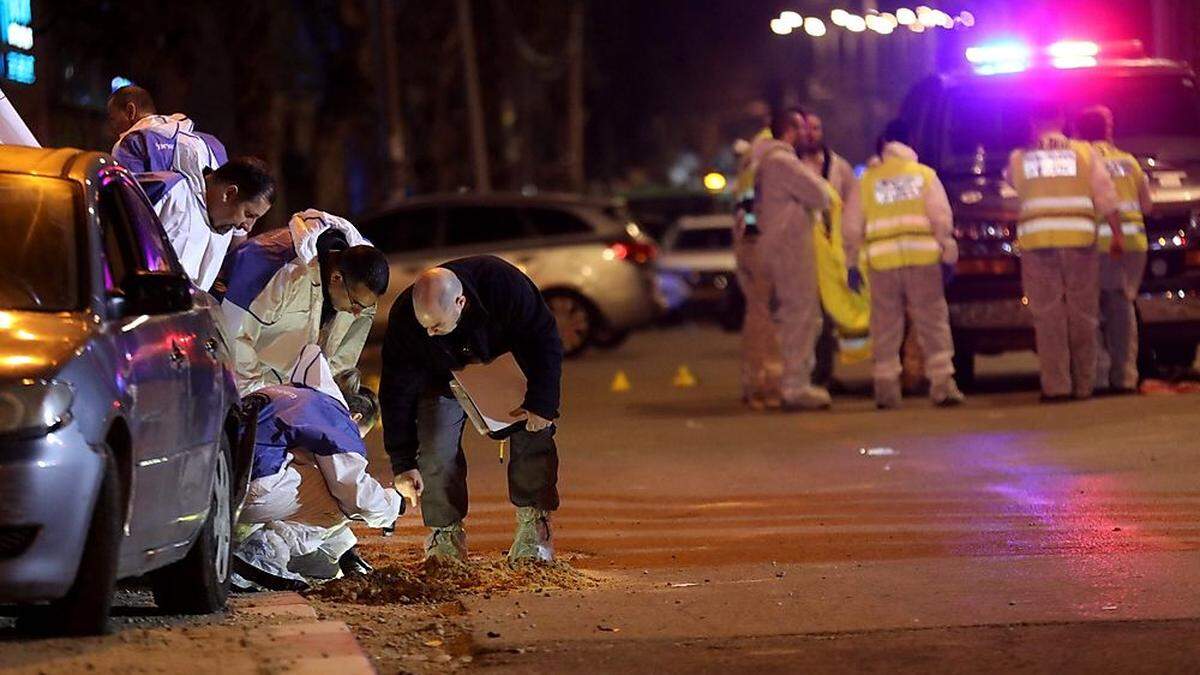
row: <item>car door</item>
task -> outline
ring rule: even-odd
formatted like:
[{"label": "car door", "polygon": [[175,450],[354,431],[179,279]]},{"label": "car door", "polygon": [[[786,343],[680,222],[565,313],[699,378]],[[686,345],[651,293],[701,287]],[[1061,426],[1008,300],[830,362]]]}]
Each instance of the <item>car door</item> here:
[{"label": "car door", "polygon": [[[125,415],[130,431],[133,453],[130,492],[131,507],[126,529],[133,545],[124,549],[123,556],[136,558],[174,542],[175,522],[179,515],[178,465],[175,461],[181,435],[187,432],[189,409],[187,381],[189,366],[177,332],[177,317],[171,314],[142,315],[119,318],[112,333],[118,355],[117,382],[127,393],[128,405]],[[154,239],[139,235],[136,217],[130,210],[130,193],[134,188],[123,175],[110,175],[99,191],[98,201],[104,246],[104,279],[107,293],[120,296],[123,282],[138,271],[183,273],[170,249]]]},{"label": "car door", "polygon": [[[221,432],[225,409],[221,379],[224,375],[217,357],[222,351],[212,313],[215,303],[211,296],[193,286],[193,302],[190,308],[160,317],[171,351],[172,366],[177,377],[179,407],[175,409],[179,421],[168,454],[176,501],[172,538],[177,541],[189,538],[201,524],[210,502],[212,473],[218,436]],[[174,258],[173,251],[160,222],[141,189],[123,181],[118,189],[139,246],[159,252],[178,273],[185,274]]]}]

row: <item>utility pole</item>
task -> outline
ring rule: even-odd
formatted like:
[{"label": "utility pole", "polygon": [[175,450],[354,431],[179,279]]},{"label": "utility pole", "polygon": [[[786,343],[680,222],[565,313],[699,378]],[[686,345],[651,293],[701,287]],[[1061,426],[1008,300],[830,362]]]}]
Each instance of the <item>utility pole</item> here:
[{"label": "utility pole", "polygon": [[584,64],[583,53],[585,10],[584,0],[572,0],[570,6],[567,53],[568,63],[568,144],[566,160],[570,185],[575,192],[583,192],[586,186],[584,155],[586,119],[584,105]]},{"label": "utility pole", "polygon": [[392,202],[403,198],[407,191],[407,156],[405,142],[405,131],[401,109],[399,89],[398,56],[396,49],[394,0],[379,0],[380,35],[382,58],[384,62],[384,86],[388,133],[389,197]]},{"label": "utility pole", "polygon": [[460,38],[467,92],[467,97],[472,153],[472,159],[475,175],[475,187],[478,192],[491,192],[491,185],[483,111],[470,0],[457,0],[457,7]]}]

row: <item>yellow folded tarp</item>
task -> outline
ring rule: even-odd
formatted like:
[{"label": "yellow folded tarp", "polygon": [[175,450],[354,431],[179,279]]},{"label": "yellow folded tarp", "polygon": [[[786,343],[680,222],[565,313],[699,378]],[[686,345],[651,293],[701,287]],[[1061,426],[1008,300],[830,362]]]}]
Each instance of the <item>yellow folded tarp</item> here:
[{"label": "yellow folded tarp", "polygon": [[851,291],[847,281],[847,269],[842,240],[841,224],[843,205],[840,197],[830,184],[826,183],[825,187],[830,197],[830,205],[826,211],[816,213],[813,222],[817,225],[813,227],[819,287],[823,308],[834,323],[839,340],[840,360],[844,363],[859,362],[870,358],[871,348],[868,337],[870,304],[869,289],[865,279],[859,292]]}]

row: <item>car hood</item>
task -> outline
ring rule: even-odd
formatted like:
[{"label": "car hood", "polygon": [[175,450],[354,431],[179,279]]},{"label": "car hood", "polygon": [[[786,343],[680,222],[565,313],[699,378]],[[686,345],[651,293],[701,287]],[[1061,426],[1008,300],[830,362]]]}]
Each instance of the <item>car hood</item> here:
[{"label": "car hood", "polygon": [[79,314],[0,311],[0,381],[49,376],[57,372],[85,343],[94,326]]},{"label": "car hood", "polygon": [[944,183],[953,210],[957,218],[988,220],[1015,220],[1019,207],[1019,202],[1013,190],[998,177],[980,176],[958,178],[947,178]]}]

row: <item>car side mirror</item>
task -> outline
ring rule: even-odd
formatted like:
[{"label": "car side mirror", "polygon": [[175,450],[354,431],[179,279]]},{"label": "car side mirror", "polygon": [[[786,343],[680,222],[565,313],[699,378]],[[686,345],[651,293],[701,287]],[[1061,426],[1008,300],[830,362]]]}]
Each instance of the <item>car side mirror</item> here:
[{"label": "car side mirror", "polygon": [[116,316],[155,315],[186,311],[192,308],[191,284],[186,276],[168,272],[138,271],[128,276],[121,285],[119,293],[110,299],[109,304]]}]

